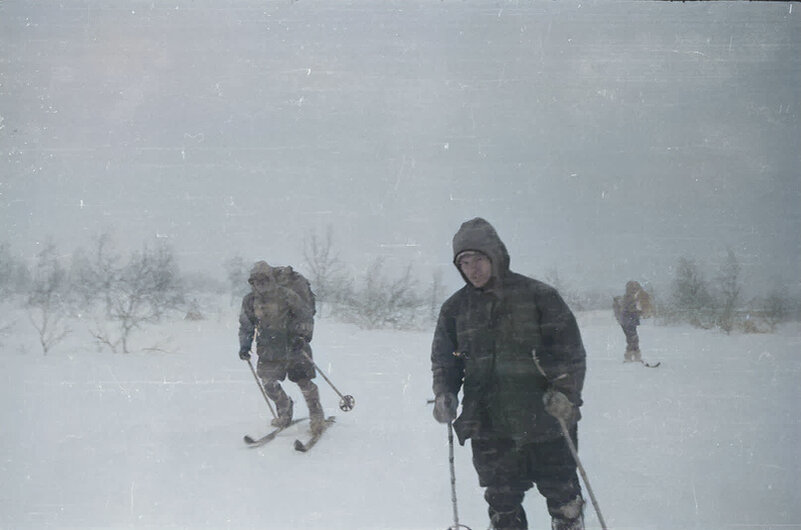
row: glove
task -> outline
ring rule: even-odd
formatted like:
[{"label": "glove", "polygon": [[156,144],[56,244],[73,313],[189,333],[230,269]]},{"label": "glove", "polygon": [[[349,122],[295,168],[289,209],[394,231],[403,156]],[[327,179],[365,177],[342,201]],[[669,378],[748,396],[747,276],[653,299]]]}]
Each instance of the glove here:
[{"label": "glove", "polygon": [[454,394],[445,392],[437,395],[435,401],[433,415],[436,420],[441,423],[447,423],[455,419],[457,415],[457,411],[458,399]]},{"label": "glove", "polygon": [[249,350],[240,350],[239,355],[240,360],[245,360],[249,361],[251,357],[251,354]]},{"label": "glove", "polygon": [[547,390],[543,396],[543,401],[546,411],[551,415],[569,425],[576,422],[578,418],[578,408],[569,400],[565,394],[552,388]]},{"label": "glove", "polygon": [[290,347],[291,351],[295,352],[299,352],[305,348],[306,342],[305,338],[298,336],[294,336],[290,341]]}]

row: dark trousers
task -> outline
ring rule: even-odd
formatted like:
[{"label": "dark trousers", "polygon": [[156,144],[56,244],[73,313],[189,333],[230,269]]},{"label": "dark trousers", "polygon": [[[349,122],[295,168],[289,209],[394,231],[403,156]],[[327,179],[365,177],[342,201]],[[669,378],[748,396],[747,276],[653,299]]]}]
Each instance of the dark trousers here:
[{"label": "dark trousers", "polygon": [[626,361],[635,360],[640,361],[639,338],[636,325],[624,325],[622,328],[626,338],[626,351],[624,355]]},{"label": "dark trousers", "polygon": [[[480,485],[486,488],[485,493],[490,519],[496,530],[527,530],[527,520],[522,504],[525,492],[534,485],[545,498],[550,515],[559,515],[559,508],[573,501],[582,494],[576,471],[576,464],[565,440],[561,438],[553,440],[526,444],[519,446],[509,439],[492,439],[480,438],[471,440],[474,466],[478,474]],[[574,426],[570,433],[577,447],[577,430]]]},{"label": "dark trousers", "polygon": [[637,328],[640,323],[639,316],[637,313],[624,312],[621,316],[620,323],[625,336],[627,345],[626,350],[627,352],[635,352],[639,351],[639,340]]},{"label": "dark trousers", "polygon": [[[273,381],[283,381],[288,377],[290,381],[296,383],[305,379],[313,379],[316,375],[316,371],[312,362],[299,351],[290,353],[269,351],[259,352],[259,357],[257,365],[257,371],[265,385]],[[310,345],[307,342],[303,347],[303,351],[311,358],[312,353]]]}]

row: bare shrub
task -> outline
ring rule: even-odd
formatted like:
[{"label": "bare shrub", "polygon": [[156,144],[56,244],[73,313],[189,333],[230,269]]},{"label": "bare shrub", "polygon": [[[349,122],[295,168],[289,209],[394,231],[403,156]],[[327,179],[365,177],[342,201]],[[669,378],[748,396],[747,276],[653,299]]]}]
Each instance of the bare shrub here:
[{"label": "bare shrub", "polygon": [[228,288],[231,296],[230,300],[231,306],[241,300],[250,289],[247,282],[249,273],[249,268],[243,257],[238,255],[229,259],[225,262],[224,266]]},{"label": "bare shrub", "polygon": [[337,304],[348,300],[352,295],[352,282],[348,276],[344,265],[333,247],[333,229],[329,226],[326,231],[325,237],[321,239],[314,233],[304,240],[303,256],[306,267],[309,271],[308,278],[313,288],[317,300],[320,304],[321,312],[324,304]]},{"label": "bare shrub", "polygon": [[790,303],[786,295],[782,291],[774,290],[762,301],[761,306],[763,319],[766,323],[771,331],[775,331],[777,326],[788,318],[789,314]]},{"label": "bare shrub", "polygon": [[719,296],[717,318],[717,325],[727,334],[731,332],[735,325],[737,304],[739,300],[741,291],[740,276],[741,267],[738,260],[733,251],[729,249],[725,260],[719,272],[717,279],[717,284]]},{"label": "bare shrub", "polygon": [[37,332],[40,344],[44,355],[48,354],[52,347],[64,339],[72,331],[65,325],[65,302],[68,286],[66,272],[59,262],[56,247],[52,242],[48,242],[37,255],[37,259],[26,304],[29,319]]},{"label": "bare shrub", "polygon": [[578,292],[568,286],[566,282],[561,278],[557,269],[553,268],[548,271],[545,276],[545,282],[557,290],[557,291],[563,299],[573,311],[582,311],[586,309],[584,300]]},{"label": "bare shrub", "polygon": [[372,329],[383,327],[402,328],[411,327],[417,317],[420,310],[426,308],[426,301],[416,294],[415,290],[416,284],[412,276],[411,266],[407,267],[402,275],[396,279],[389,278],[384,271],[384,263],[382,258],[377,258],[369,268],[365,276],[362,289],[356,291],[347,303],[345,308],[347,317],[362,327]]},{"label": "bare shrub", "polygon": [[672,303],[667,310],[679,321],[688,322],[694,326],[706,329],[713,327],[715,313],[713,300],[706,280],[694,261],[685,257],[681,257],[677,265],[673,282]]},{"label": "bare shrub", "polygon": [[0,296],[6,299],[12,296],[26,293],[30,285],[31,280],[29,271],[22,261],[14,256],[8,244],[2,243],[0,246]]},{"label": "bare shrub", "polygon": [[183,301],[183,290],[173,252],[169,247],[162,245],[154,249],[145,246],[142,251],[132,253],[127,263],[119,268],[114,266],[115,260],[100,260],[95,263],[103,268],[97,272],[100,282],[106,318],[115,323],[117,328],[116,333],[110,333],[100,321],[91,332],[98,341],[110,348],[112,352],[129,353],[129,340],[131,333],[149,323],[159,322],[168,310],[178,308]]},{"label": "bare shrub", "polygon": [[443,274],[441,270],[437,270],[432,273],[432,279],[428,299],[429,318],[433,323],[437,320],[440,308],[444,300]]},{"label": "bare shrub", "polygon": [[70,272],[70,280],[77,299],[82,308],[89,311],[97,304],[101,304],[103,308],[109,307],[112,302],[111,297],[120,269],[121,256],[114,251],[111,236],[106,232],[93,239],[94,245],[90,253],[80,248],[74,253]]}]

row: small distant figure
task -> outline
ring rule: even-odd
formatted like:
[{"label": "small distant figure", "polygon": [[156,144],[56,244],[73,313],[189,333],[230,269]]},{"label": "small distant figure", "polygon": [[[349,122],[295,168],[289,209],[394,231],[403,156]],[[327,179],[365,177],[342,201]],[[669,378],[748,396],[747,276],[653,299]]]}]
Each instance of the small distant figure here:
[{"label": "small distant figure", "polygon": [[195,321],[204,320],[204,316],[200,309],[197,299],[193,299],[185,316],[185,320]]},{"label": "small distant figure", "polygon": [[650,296],[636,280],[626,282],[625,293],[622,297],[613,297],[613,308],[616,319],[621,326],[626,338],[626,350],[624,356],[624,362],[642,362],[637,326],[640,325],[640,318],[647,318],[651,316],[653,311]]}]

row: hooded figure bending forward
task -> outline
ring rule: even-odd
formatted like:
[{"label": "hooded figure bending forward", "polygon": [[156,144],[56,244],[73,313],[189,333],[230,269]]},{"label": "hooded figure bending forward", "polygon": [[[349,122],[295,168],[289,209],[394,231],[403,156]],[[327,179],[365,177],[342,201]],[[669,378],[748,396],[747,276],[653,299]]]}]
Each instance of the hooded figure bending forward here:
[{"label": "hooded figure bending forward", "polygon": [[[444,424],[451,421],[461,444],[470,438],[474,465],[485,494],[492,526],[495,530],[522,530],[528,527],[522,504],[525,492],[535,484],[545,498],[554,530],[583,530],[583,502],[574,459],[564,438],[557,417],[565,422],[575,443],[585,370],[585,351],[574,315],[555,289],[541,282],[511,271],[509,253],[493,227],[485,219],[477,218],[464,223],[453,238],[454,263],[466,284],[442,305],[433,341],[431,356],[436,419]],[[457,396],[461,388],[463,395],[461,414],[457,417]],[[533,355],[538,361],[548,379],[538,371]]]}]

